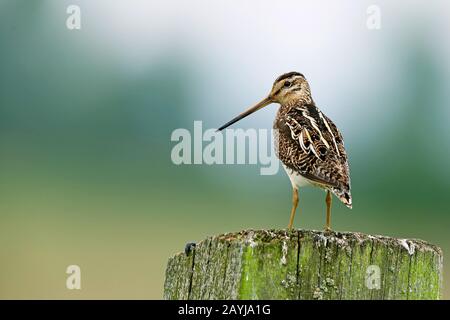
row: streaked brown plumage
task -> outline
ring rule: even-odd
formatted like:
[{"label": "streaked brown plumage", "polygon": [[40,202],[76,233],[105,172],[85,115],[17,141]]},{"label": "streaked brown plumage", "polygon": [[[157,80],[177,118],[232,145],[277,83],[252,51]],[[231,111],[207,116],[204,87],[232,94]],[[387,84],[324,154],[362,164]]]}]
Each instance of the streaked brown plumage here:
[{"label": "streaked brown plumage", "polygon": [[327,205],[327,218],[326,229],[330,229],[331,201],[330,192],[334,193],[345,205],[351,208],[352,204],[349,169],[347,155],[345,150],[343,137],[333,122],[317,108],[311,96],[309,84],[303,75],[297,72],[291,72],[282,75],[275,80],[269,96],[256,105],[224,125],[219,130],[223,129],[265,106],[273,102],[281,104],[273,125],[276,130],[276,151],[291,181],[293,189],[293,205],[288,229],[292,227],[298,200],[298,188],[309,184],[317,186],[327,191],[326,201]]}]

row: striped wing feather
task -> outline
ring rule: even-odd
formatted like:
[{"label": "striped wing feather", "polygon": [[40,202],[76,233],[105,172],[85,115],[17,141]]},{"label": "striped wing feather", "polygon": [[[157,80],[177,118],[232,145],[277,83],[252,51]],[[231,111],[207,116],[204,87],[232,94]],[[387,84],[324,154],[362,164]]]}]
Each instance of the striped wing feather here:
[{"label": "striped wing feather", "polygon": [[285,123],[277,125],[280,130],[279,149],[278,154],[281,160],[286,166],[299,172],[302,176],[323,187],[329,189],[335,193],[338,198],[351,208],[350,179],[348,161],[344,145],[343,137],[333,122],[314,106],[293,107],[281,120]]}]

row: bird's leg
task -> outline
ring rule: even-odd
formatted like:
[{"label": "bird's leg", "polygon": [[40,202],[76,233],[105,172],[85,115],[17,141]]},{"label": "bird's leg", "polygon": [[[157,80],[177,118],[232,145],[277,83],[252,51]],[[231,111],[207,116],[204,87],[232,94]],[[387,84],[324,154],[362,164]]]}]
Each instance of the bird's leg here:
[{"label": "bird's leg", "polygon": [[298,196],[298,190],[295,188],[293,188],[292,205],[291,213],[289,222],[288,227],[288,229],[292,229],[295,215],[299,199]]},{"label": "bird's leg", "polygon": [[332,200],[331,193],[328,189],[327,191],[326,200],[325,200],[327,207],[327,211],[325,231],[331,231],[331,225],[330,227],[331,219],[331,208]]}]

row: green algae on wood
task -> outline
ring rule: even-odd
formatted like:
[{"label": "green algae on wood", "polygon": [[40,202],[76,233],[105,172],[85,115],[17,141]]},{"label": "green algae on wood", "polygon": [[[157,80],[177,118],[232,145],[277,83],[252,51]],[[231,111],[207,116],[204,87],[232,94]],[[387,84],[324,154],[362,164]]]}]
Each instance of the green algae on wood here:
[{"label": "green algae on wood", "polygon": [[[349,232],[330,232],[295,230],[246,230],[236,233],[229,233],[211,237],[199,242],[190,254],[180,253],[170,258],[167,266],[164,293],[164,299],[409,299],[440,299],[442,289],[442,251],[437,247],[420,240],[397,239],[383,236],[375,236]],[[369,271],[375,267],[379,274],[374,286],[368,283]]]}]

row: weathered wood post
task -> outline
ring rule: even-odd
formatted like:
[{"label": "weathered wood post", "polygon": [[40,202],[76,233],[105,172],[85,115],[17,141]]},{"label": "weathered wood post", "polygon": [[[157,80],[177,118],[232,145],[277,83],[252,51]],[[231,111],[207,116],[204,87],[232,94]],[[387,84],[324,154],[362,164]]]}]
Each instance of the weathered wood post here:
[{"label": "weathered wood post", "polygon": [[179,253],[169,259],[164,287],[164,299],[439,299],[441,295],[443,255],[440,248],[420,240],[408,240],[346,232],[344,233],[295,230],[291,231],[281,230],[248,230],[235,233],[231,233],[210,237],[197,244],[190,253]]}]

